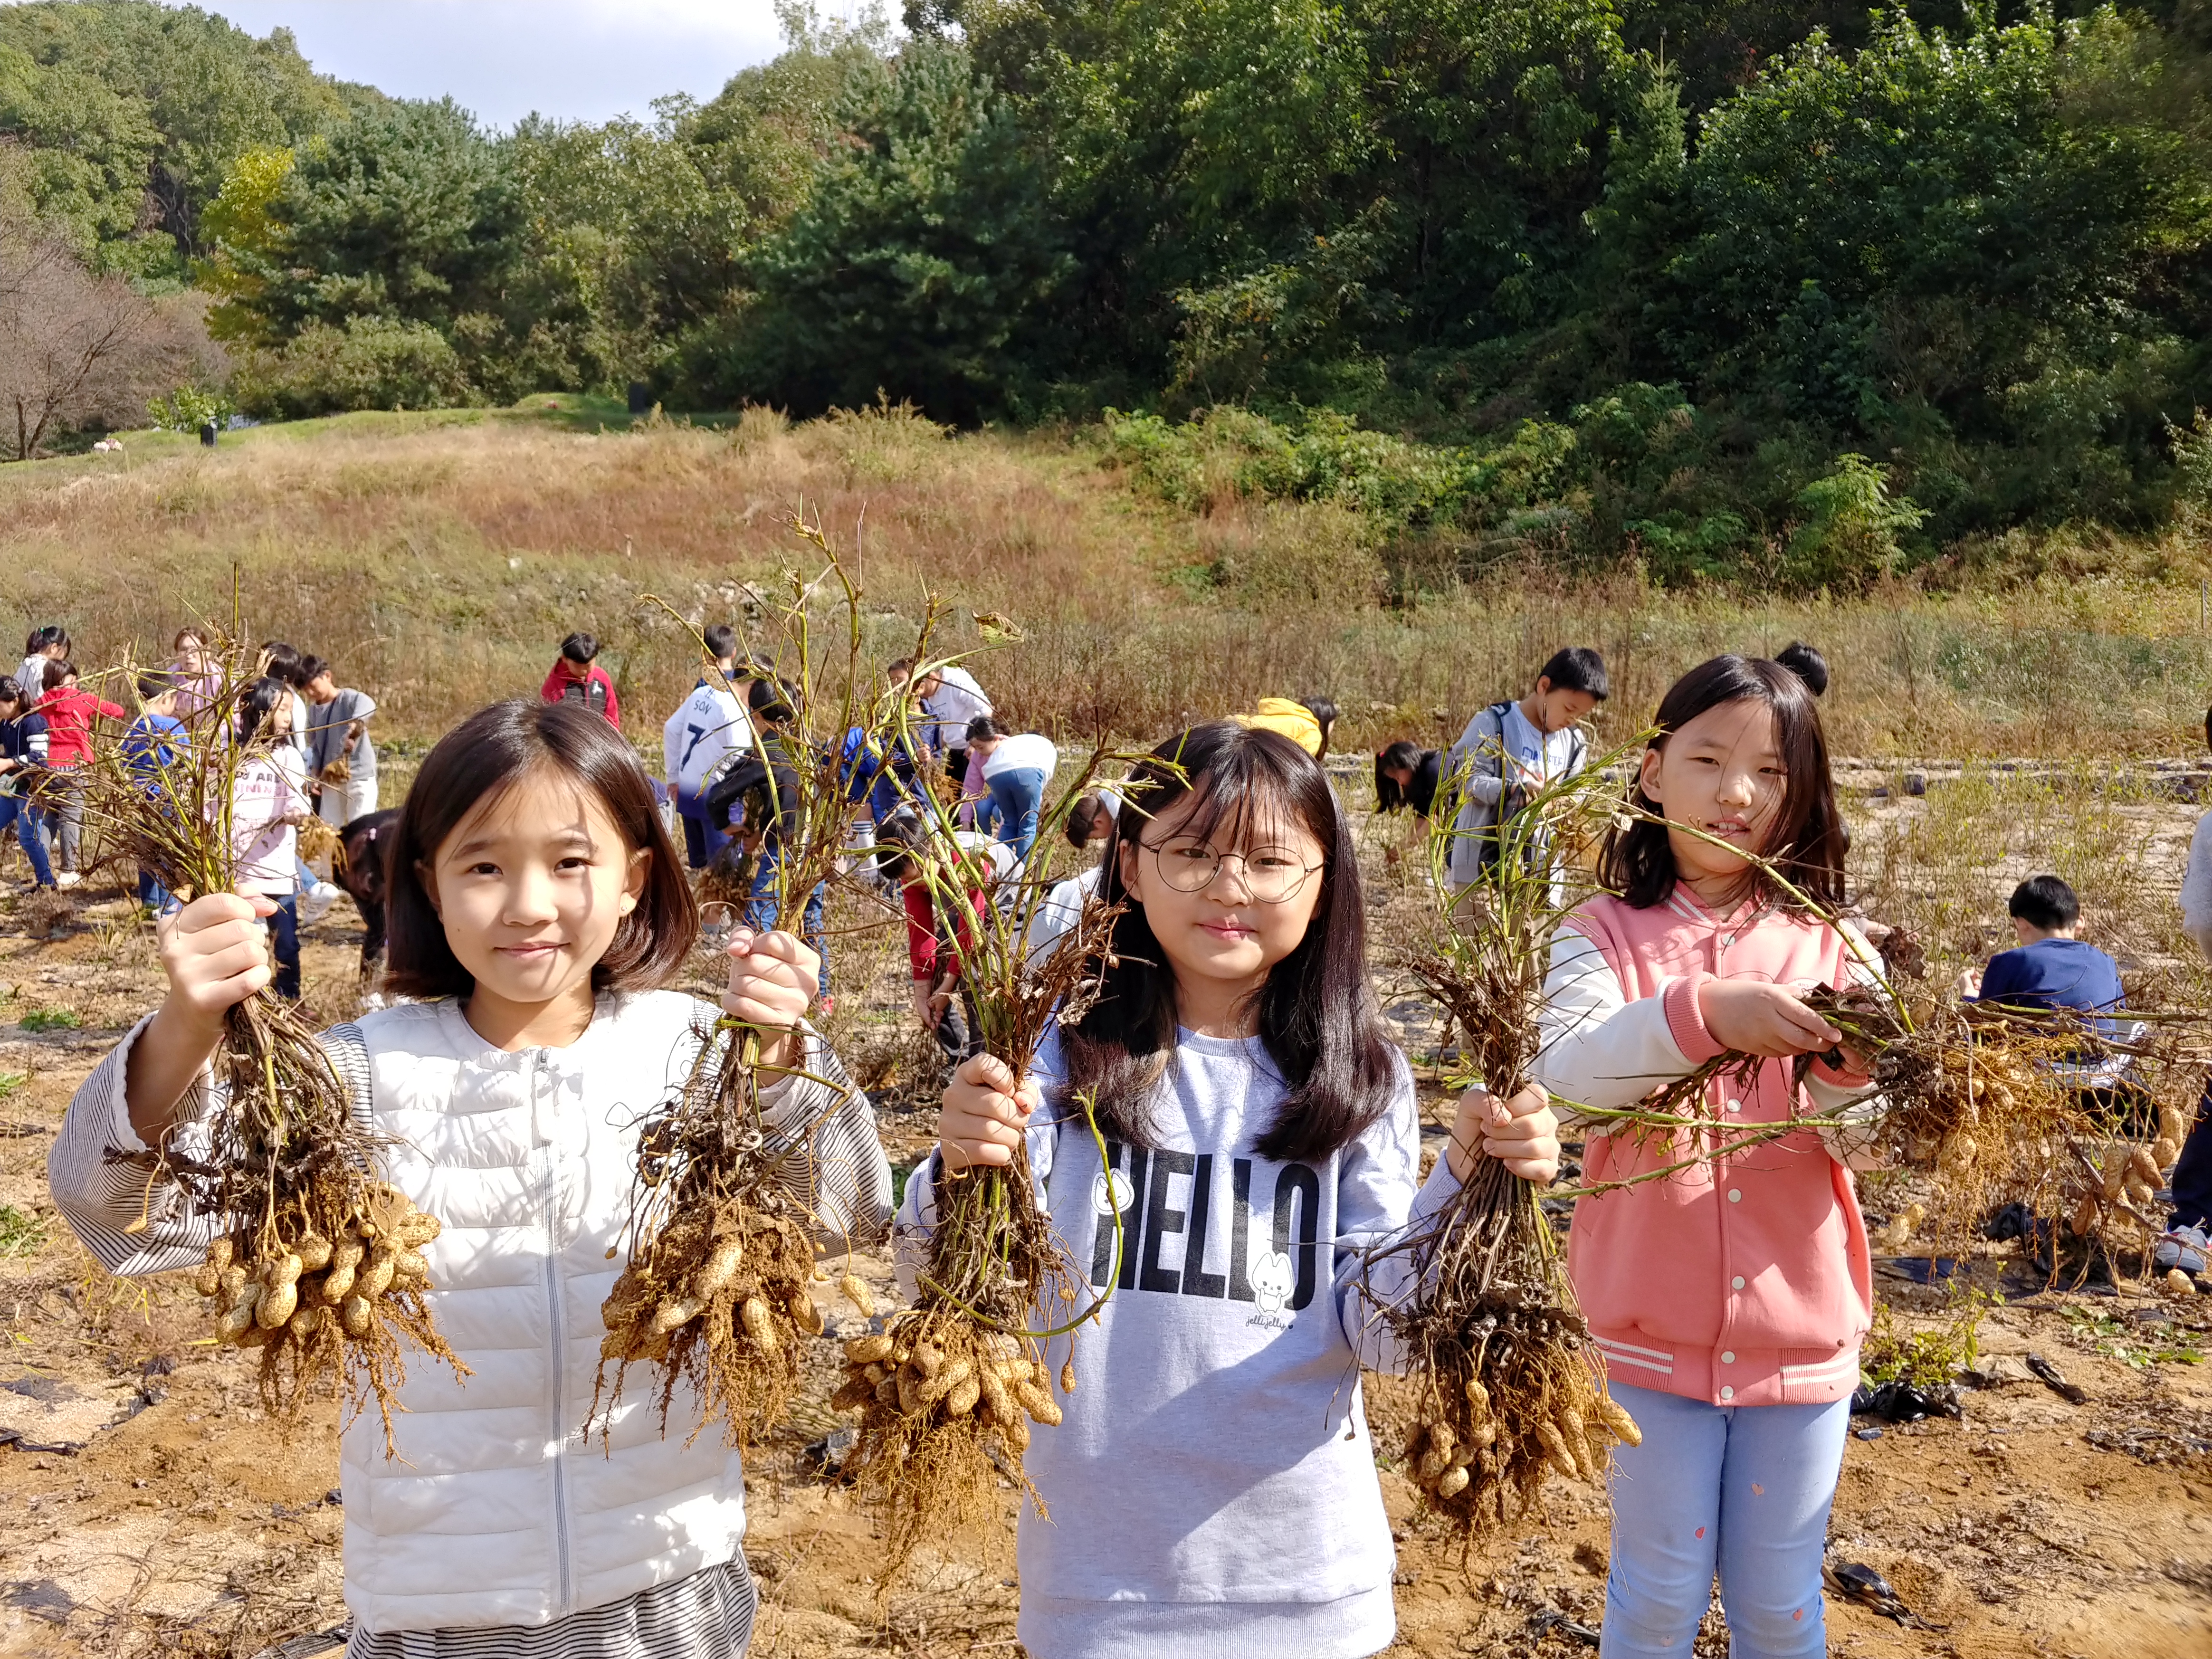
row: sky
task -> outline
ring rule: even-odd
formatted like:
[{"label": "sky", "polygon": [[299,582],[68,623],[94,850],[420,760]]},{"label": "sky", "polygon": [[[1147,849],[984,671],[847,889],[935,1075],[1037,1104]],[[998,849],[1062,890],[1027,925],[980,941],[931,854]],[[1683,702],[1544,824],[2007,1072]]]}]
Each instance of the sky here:
[{"label": "sky", "polygon": [[[196,0],[258,38],[277,27],[289,27],[316,70],[404,97],[431,98],[449,94],[489,126],[507,127],[532,111],[559,118],[599,122],[624,112],[649,119],[651,100],[676,91],[709,100],[737,70],[771,58],[782,44],[772,0]],[[816,9],[825,20],[849,17],[860,9],[857,0],[820,0]]]}]

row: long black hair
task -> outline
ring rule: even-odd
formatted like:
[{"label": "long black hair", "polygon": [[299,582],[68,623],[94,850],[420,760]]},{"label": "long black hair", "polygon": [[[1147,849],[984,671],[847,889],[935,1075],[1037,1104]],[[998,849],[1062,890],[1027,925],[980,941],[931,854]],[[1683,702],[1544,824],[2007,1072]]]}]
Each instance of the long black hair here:
[{"label": "long black hair", "polygon": [[591,971],[593,989],[656,989],[681,969],[697,938],[697,915],[689,882],[657,808],[650,781],[633,750],[604,718],[578,702],[517,700],[491,704],[459,724],[435,744],[418,771],[401,809],[388,861],[388,989],[413,997],[467,996],[475,981],[453,953],[423,878],[441,845],[478,805],[538,770],[566,777],[603,807],[629,848],[650,853],[646,883],[638,903],[619,923],[607,952]]},{"label": "long black hair", "polygon": [[1126,902],[1103,957],[1103,995],[1075,1027],[1062,1029],[1066,1070],[1060,1100],[1094,1093],[1101,1128],[1133,1146],[1157,1145],[1157,1087],[1172,1056],[1178,1024],[1174,975],[1139,904],[1131,901],[1121,874],[1121,849],[1161,813],[1194,794],[1199,802],[1178,831],[1223,845],[1276,814],[1301,824],[1323,848],[1322,890],[1303,941],[1271,970],[1258,995],[1258,1034],[1290,1090],[1273,1123],[1255,1146],[1260,1156],[1274,1161],[1318,1160],[1352,1142],[1387,1109],[1395,1079],[1395,1061],[1365,969],[1364,902],[1351,828],[1320,765],[1293,742],[1273,732],[1223,721],[1195,726],[1159,745],[1118,787],[1125,803],[1105,847],[1099,896],[1109,904]]},{"label": "long black hair", "polygon": [[1374,779],[1377,814],[1391,813],[1411,804],[1406,791],[1389,773],[1397,767],[1417,771],[1425,754],[1418,744],[1402,738],[1390,744],[1376,755]]},{"label": "long black hair", "polygon": [[289,689],[279,679],[270,675],[253,680],[238,696],[235,707],[235,738],[241,746],[252,744],[264,734],[264,728],[274,709],[281,703],[289,702]]},{"label": "long black hair", "polygon": [[[1832,913],[1844,906],[1846,840],[1838,811],[1825,736],[1814,696],[1803,678],[1775,661],[1730,654],[1712,659],[1681,676],[1668,690],[1656,712],[1652,749],[1662,750],[1671,735],[1711,708],[1742,700],[1759,701],[1772,713],[1786,777],[1783,796],[1762,852],[1790,883]],[[1666,824],[1640,816],[1608,831],[1601,856],[1599,880],[1633,908],[1651,908],[1672,894],[1679,876]],[[1663,815],[1662,809],[1644,794],[1639,781],[1631,790],[1631,804],[1644,812]],[[1778,890],[1762,895],[1794,908],[1789,896]],[[1761,877],[1749,884],[1753,891],[1772,886]]]}]

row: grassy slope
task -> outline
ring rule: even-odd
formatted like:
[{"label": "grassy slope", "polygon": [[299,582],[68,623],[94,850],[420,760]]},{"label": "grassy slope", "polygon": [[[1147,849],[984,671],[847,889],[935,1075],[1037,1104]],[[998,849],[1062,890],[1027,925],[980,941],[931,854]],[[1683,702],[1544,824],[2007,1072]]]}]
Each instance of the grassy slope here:
[{"label": "grassy slope", "polygon": [[1851,601],[1656,592],[1631,576],[1572,586],[1532,570],[1407,609],[1377,603],[1379,564],[1359,523],[1334,511],[1223,501],[1195,518],[1138,501],[1083,437],[945,436],[922,422],[877,414],[791,427],[757,411],[707,425],[634,422],[613,401],[547,394],[505,410],[356,415],[229,433],[213,452],[179,434],[134,434],[121,456],[75,456],[0,469],[0,605],[24,624],[64,622],[88,665],[159,655],[169,632],[194,613],[228,614],[234,570],[249,631],[329,654],[346,678],[382,695],[390,732],[425,738],[488,696],[533,690],[562,635],[584,626],[607,641],[605,660],[653,723],[690,682],[689,643],[642,599],[650,592],[708,620],[732,612],[741,580],[772,583],[795,551],[782,522],[796,506],[820,515],[864,572],[883,655],[910,639],[925,583],[965,607],[1006,611],[1029,629],[1029,643],[992,656],[982,674],[1018,719],[1140,735],[1272,693],[1334,695],[1352,718],[1342,744],[1449,737],[1474,706],[1516,690],[1553,645],[1595,642],[1613,664],[1620,718],[1642,719],[1674,673],[1717,649],[1773,650],[1794,636],[1820,643],[1837,670],[1828,711],[1837,749],[1850,754],[2193,753],[2212,662],[2195,581],[2148,575],[2172,550],[2137,550],[1990,590],[1945,594],[1902,587]]}]

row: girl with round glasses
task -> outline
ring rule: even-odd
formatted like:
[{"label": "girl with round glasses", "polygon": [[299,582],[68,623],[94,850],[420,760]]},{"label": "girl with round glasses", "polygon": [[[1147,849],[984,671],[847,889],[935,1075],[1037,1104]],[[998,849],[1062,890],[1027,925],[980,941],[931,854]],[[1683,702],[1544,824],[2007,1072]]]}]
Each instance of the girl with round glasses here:
[{"label": "girl with round glasses", "polygon": [[[1365,969],[1364,901],[1349,826],[1318,763],[1279,733],[1228,722],[1198,726],[1161,745],[1119,790],[1124,801],[1106,845],[1099,896],[1122,909],[1097,963],[1103,994],[1076,1023],[1049,1036],[1030,1076],[1017,1079],[988,1055],[964,1061],[944,1094],[939,1152],[909,1182],[899,1224],[899,1267],[910,1294],[927,1253],[939,1186],[979,1165],[1006,1164],[1024,1142],[1051,1218],[1105,1305],[1081,1331],[1083,1389],[1059,1395],[1062,1425],[1036,1437],[1025,1462],[1052,1519],[1024,1511],[1019,1527],[1020,1640],[1036,1659],[1209,1659],[1262,1642],[1305,1659],[1352,1659],[1388,1647],[1394,1635],[1392,1543],[1358,1382],[1359,1364],[1396,1365],[1361,1282],[1359,1252],[1449,1200],[1483,1148],[1530,1180],[1549,1181],[1559,1156],[1553,1121],[1541,1094],[1462,1099],[1449,1148],[1425,1185],[1419,1178],[1419,1127],[1410,1070],[1386,1034]],[[1081,1103],[1094,1101],[1103,1161]]]}]

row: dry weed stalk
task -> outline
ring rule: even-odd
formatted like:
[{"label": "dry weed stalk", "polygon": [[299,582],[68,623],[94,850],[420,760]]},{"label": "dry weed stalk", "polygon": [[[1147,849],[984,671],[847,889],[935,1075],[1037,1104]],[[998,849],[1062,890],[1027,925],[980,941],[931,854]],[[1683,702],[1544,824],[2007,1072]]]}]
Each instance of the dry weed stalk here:
[{"label": "dry weed stalk", "polygon": [[[1371,1254],[1364,1271],[1409,1257],[1420,1285],[1414,1297],[1382,1315],[1414,1380],[1417,1422],[1405,1455],[1431,1510],[1465,1538],[1524,1513],[1551,1472],[1571,1480],[1601,1480],[1613,1441],[1641,1439],[1632,1419],[1607,1395],[1603,1371],[1534,1187],[1478,1147],[1472,1174],[1443,1211]],[[1455,1087],[1482,1087],[1503,1099],[1530,1082],[1553,937],[1564,917],[1586,896],[1577,854],[1609,820],[1621,793],[1615,769],[1641,739],[1572,777],[1543,787],[1494,832],[1497,859],[1480,882],[1455,896],[1445,872],[1457,832],[1441,813],[1427,844],[1438,916],[1407,963],[1413,978],[1463,1035]]]},{"label": "dry weed stalk", "polygon": [[[430,1279],[422,1250],[441,1226],[378,1174],[383,1140],[355,1118],[351,1094],[296,1005],[263,990],[228,1010],[213,1066],[216,1107],[200,1124],[207,1137],[204,1157],[189,1157],[172,1139],[146,1159],[149,1198],[164,1176],[178,1182],[200,1212],[234,1218],[235,1229],[210,1243],[194,1287],[218,1306],[217,1339],[260,1353],[259,1392],[271,1411],[289,1418],[320,1383],[342,1382],[351,1410],[374,1402],[382,1418],[388,1455],[394,1453],[392,1418],[408,1345],[469,1375],[436,1330],[424,1297]],[[224,635],[207,629],[216,682],[170,737],[101,742],[87,772],[87,811],[105,834],[182,901],[234,889],[240,847],[233,825],[234,790],[241,768],[267,762],[261,741],[240,741],[229,725],[252,657],[238,647],[234,625]]]},{"label": "dry weed stalk", "polygon": [[[1007,1165],[939,1171],[934,1189],[937,1218],[915,1306],[845,1346],[849,1372],[832,1403],[861,1410],[860,1439],[847,1465],[886,1519],[890,1555],[890,1581],[924,1539],[975,1526],[995,1512],[1000,1474],[1013,1479],[1042,1516],[1044,1507],[1022,1471],[1032,1422],[1051,1427],[1062,1420],[1045,1353],[1047,1342],[1091,1318],[1104,1298],[1077,1310],[1083,1279],[1042,1209],[1025,1145]],[[1097,994],[1117,909],[1092,897],[1051,947],[1031,952],[1027,939],[1051,883],[1050,860],[1070,811],[1109,758],[1102,741],[1073,781],[1043,812],[1027,864],[995,890],[984,858],[957,843],[948,809],[933,795],[920,804],[926,826],[910,857],[939,915],[958,916],[960,974],[978,1046],[1018,1078],[1027,1072],[1050,1024],[1076,1025]],[[1063,1393],[1077,1386],[1073,1352],[1057,1377]],[[995,632],[1018,638],[1009,625],[994,619]]]},{"label": "dry weed stalk", "polygon": [[[606,1427],[634,1364],[655,1364],[663,1431],[679,1386],[693,1388],[703,1403],[702,1425],[720,1419],[728,1444],[747,1446],[781,1420],[798,1382],[804,1341],[825,1328],[808,1288],[815,1273],[814,1227],[803,1183],[791,1181],[789,1164],[805,1157],[802,1132],[783,1131],[763,1116],[763,1084],[797,1074],[763,1065],[763,1032],[726,1017],[704,1022],[698,1054],[687,1080],[645,1121],[639,1137],[629,1220],[630,1259],[601,1310],[606,1331],[591,1418]],[[852,813],[853,765],[843,747],[848,732],[881,730],[899,699],[889,691],[868,696],[860,590],[817,525],[794,517],[792,528],[826,563],[811,580],[787,570],[784,598],[772,608],[793,718],[773,735],[753,730],[775,836],[772,927],[793,926],[815,888],[836,874]],[[840,638],[825,638],[820,613],[826,609],[837,619]]]}]

